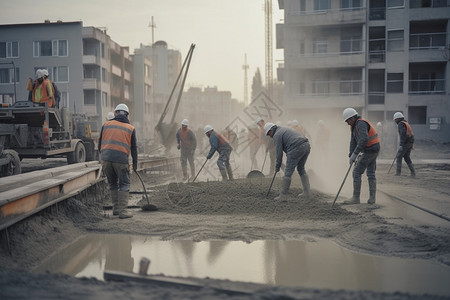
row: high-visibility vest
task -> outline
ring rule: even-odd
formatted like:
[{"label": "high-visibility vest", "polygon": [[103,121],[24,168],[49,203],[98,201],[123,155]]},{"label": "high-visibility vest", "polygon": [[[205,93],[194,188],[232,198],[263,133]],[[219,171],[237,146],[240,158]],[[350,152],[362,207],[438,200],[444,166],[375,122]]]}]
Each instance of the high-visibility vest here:
[{"label": "high-visibility vest", "polygon": [[181,146],[192,147],[193,147],[193,141],[191,140],[189,140],[189,128],[183,129],[184,128],[180,128],[179,132],[180,144]]},{"label": "high-visibility vest", "polygon": [[408,122],[405,121],[405,120],[401,120],[403,121],[399,121],[404,124],[405,124],[406,128],[406,133],[408,138],[411,138],[413,136],[413,132],[411,127]]},{"label": "high-visibility vest", "polygon": [[109,149],[118,151],[126,153],[128,155],[130,154],[132,134],[134,130],[134,128],[131,124],[125,123],[116,120],[112,120],[106,122],[103,126],[102,139],[101,146],[101,150]]},{"label": "high-visibility vest", "polygon": [[[44,79],[40,85],[38,81],[36,80],[32,93],[32,101],[36,103],[43,103],[48,102],[48,106],[50,107],[54,106],[53,105],[53,88],[49,79]],[[40,89],[40,98],[36,100],[36,90],[37,90]],[[52,94],[51,92],[52,95],[49,95],[47,86],[50,83]]]},{"label": "high-visibility vest", "polygon": [[[363,121],[367,123],[369,125],[369,129],[368,136],[369,138],[366,144],[366,147],[369,147],[380,142],[379,138],[375,129],[370,122],[362,118],[360,118],[356,120],[356,123],[359,121]],[[358,132],[358,136],[359,134],[358,127],[356,126],[357,124],[355,124],[356,131]]]}]

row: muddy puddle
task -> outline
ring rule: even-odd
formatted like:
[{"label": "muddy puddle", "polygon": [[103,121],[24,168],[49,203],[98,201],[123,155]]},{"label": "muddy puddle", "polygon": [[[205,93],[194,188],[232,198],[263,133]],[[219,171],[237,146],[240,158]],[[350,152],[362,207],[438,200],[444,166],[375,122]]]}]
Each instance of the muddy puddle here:
[{"label": "muddy puddle", "polygon": [[145,257],[151,260],[148,274],[157,275],[222,279],[259,283],[281,286],[297,286],[307,288],[361,290],[369,290],[383,292],[392,292],[397,291],[418,294],[450,295],[450,267],[423,260],[373,256],[350,251],[326,240],[294,241],[271,240],[248,243],[237,241],[211,241],[195,242],[188,240],[178,240],[162,241],[155,237],[91,234],[80,238],[48,258],[44,263],[33,271],[40,272],[48,271],[65,273],[77,277],[94,277],[103,281],[103,270],[138,272],[140,258]]}]

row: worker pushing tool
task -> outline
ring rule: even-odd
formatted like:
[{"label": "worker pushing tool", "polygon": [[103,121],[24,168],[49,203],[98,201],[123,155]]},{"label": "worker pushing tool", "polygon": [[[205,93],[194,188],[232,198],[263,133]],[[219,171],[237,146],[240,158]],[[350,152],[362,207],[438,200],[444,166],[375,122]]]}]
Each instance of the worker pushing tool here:
[{"label": "worker pushing tool", "polygon": [[311,149],[308,139],[301,133],[291,128],[278,126],[269,122],[264,125],[264,131],[265,135],[272,137],[275,146],[276,158],[275,173],[279,173],[282,162],[283,152],[286,152],[286,165],[282,185],[282,189],[280,195],[273,200],[278,200],[285,201],[287,196],[288,191],[291,184],[291,177],[296,167],[300,176],[303,187],[303,192],[297,196],[308,199],[310,196],[310,185],[308,176],[305,169],[305,165]]},{"label": "worker pushing tool", "polygon": [[191,177],[194,178],[195,176],[195,172],[194,155],[197,145],[196,137],[193,131],[188,128],[190,122],[185,118],[181,123],[181,128],[179,128],[176,134],[177,142],[178,146],[177,147],[180,151],[180,158],[183,175],[183,180],[188,180],[187,169],[187,163],[189,160],[189,164],[191,173]]},{"label": "worker pushing tool", "polygon": [[395,176],[400,176],[401,174],[402,162],[403,158],[407,164],[409,168],[411,173],[411,177],[416,177],[415,169],[410,156],[412,148],[413,150],[414,139],[414,135],[411,127],[405,119],[404,115],[400,112],[396,112],[393,117],[393,120],[397,123],[400,140],[399,147],[396,155],[397,167]]},{"label": "worker pushing tool", "polygon": [[219,153],[219,157],[217,161],[218,166],[223,179],[223,181],[231,180],[235,179],[233,177],[232,169],[230,163],[230,156],[232,148],[228,141],[224,136],[219,133],[214,131],[213,127],[210,125],[206,125],[204,128],[204,132],[206,136],[208,136],[211,147],[209,152],[207,156],[207,160],[212,158],[212,157],[216,151]]},{"label": "worker pushing tool", "polygon": [[[343,119],[351,128],[350,153],[349,151],[350,165],[356,162],[353,172],[353,195],[349,200],[344,202],[343,204],[360,204],[361,176],[367,169],[367,174],[369,186],[369,192],[370,196],[368,200],[368,204],[374,204],[376,200],[376,178],[375,174],[376,168],[376,159],[380,150],[379,138],[375,129],[369,121],[365,120],[359,115],[355,109],[351,108],[346,108],[343,112]],[[357,158],[360,153],[363,153],[358,160]]]}]

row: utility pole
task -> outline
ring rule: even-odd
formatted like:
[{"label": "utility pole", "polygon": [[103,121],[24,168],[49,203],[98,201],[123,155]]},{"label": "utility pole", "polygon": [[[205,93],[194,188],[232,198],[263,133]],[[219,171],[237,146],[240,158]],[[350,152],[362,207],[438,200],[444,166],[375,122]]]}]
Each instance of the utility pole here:
[{"label": "utility pole", "polygon": [[242,67],[242,68],[244,71],[244,104],[246,107],[249,103],[248,102],[248,79],[247,70],[249,69],[249,65],[247,63],[247,54],[245,54],[245,57],[244,64]]},{"label": "utility pole", "polygon": [[273,96],[273,60],[272,37],[272,0],[265,0],[265,56],[266,60],[265,67],[265,81],[266,87],[268,94],[271,100]]},{"label": "utility pole", "polygon": [[152,29],[152,47],[154,43],[154,29],[156,28],[156,24],[154,23],[154,19],[152,15],[151,20],[151,22],[148,27],[151,27]]}]

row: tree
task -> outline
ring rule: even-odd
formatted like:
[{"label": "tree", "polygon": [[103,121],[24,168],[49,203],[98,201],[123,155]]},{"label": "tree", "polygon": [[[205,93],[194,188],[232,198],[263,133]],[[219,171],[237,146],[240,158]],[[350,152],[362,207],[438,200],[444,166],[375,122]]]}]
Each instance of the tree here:
[{"label": "tree", "polygon": [[253,78],[251,89],[252,87],[251,96],[251,100],[255,99],[258,95],[260,92],[264,90],[261,74],[259,69],[258,67]]}]

